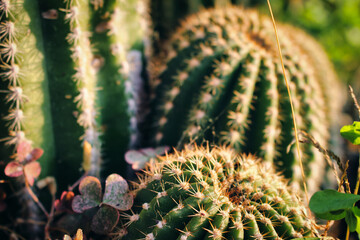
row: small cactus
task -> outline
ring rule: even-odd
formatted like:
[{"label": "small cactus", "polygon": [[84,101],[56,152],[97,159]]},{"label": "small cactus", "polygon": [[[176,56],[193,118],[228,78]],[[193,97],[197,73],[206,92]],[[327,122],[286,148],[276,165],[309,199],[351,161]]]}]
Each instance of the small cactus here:
[{"label": "small cactus", "polygon": [[[154,91],[149,121],[153,130],[151,134],[153,146],[159,145],[178,146],[190,141],[201,143],[204,139],[231,146],[240,152],[256,154],[268,162],[273,162],[286,177],[297,183],[302,181],[297,155],[291,145],[294,135],[290,104],[277,51],[273,27],[270,19],[259,15],[254,11],[233,7],[219,9],[205,10],[186,19],[160,55],[154,58],[150,70]],[[298,127],[313,135],[325,146],[329,140],[329,129],[335,123],[330,120],[336,119],[333,112],[338,113],[341,105],[340,88],[330,64],[320,46],[302,31],[286,25],[280,25],[278,31],[285,60],[284,62],[289,81]],[[310,192],[316,190],[322,179],[325,160],[322,155],[311,145],[302,145],[303,158]]]},{"label": "small cactus", "polygon": [[276,173],[273,168],[261,166],[260,160],[251,155],[237,156],[234,151],[227,148],[217,148],[210,150],[206,148],[193,147],[158,159],[147,167],[144,175],[139,176],[140,181],[135,184],[135,195],[134,206],[129,213],[121,214],[126,227],[118,235],[126,235],[121,239],[158,239],[176,239],[180,240],[199,239],[287,239],[300,238],[313,235],[311,222],[306,216],[304,207],[295,193],[291,191],[287,185],[287,181]]}]

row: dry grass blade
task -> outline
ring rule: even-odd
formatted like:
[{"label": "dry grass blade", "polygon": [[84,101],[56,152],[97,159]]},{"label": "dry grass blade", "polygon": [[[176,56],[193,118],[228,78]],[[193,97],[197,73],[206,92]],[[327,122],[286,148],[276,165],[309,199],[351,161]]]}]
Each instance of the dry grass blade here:
[{"label": "dry grass blade", "polygon": [[309,143],[313,145],[316,149],[323,154],[327,162],[333,171],[334,174],[338,184],[340,187],[340,179],[338,175],[337,171],[334,164],[331,159],[334,159],[336,162],[340,170],[343,172],[344,169],[341,163],[341,161],[339,157],[334,153],[330,150],[323,148],[317,140],[312,136],[304,131],[300,131],[301,135],[303,138],[304,139],[300,139],[301,144],[302,143]]},{"label": "dry grass blade", "polygon": [[358,110],[359,116],[360,118],[360,107],[355,95],[352,87],[349,85],[349,90],[352,98],[354,102],[354,104],[357,110]]},{"label": "dry grass blade", "polygon": [[[272,10],[270,2],[270,0],[267,0],[268,6],[271,16],[275,34],[280,59],[283,73],[286,85],[289,98],[289,102],[290,102],[293,121],[295,135],[297,151],[298,154],[301,171],[304,189],[307,202],[308,204],[309,202],[309,198],[307,190],[305,174],[304,173],[303,165],[302,160],[300,146],[298,137],[298,133],[296,119],[294,111],[293,101],[292,100],[291,93],[288,81],[285,70],[280,43],[278,36],[276,24],[274,16]],[[309,214],[311,214],[310,210],[308,209]]]}]

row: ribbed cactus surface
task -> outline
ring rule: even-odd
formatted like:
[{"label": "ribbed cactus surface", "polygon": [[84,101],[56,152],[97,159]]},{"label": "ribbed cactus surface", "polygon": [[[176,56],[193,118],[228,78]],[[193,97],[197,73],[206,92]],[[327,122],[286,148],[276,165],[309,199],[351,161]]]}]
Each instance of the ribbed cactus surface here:
[{"label": "ribbed cactus surface", "polygon": [[296,195],[287,186],[285,180],[274,172],[274,168],[262,166],[257,158],[250,155],[239,156],[232,150],[225,148],[219,148],[213,149],[193,147],[161,158],[150,164],[143,175],[139,177],[140,181],[136,185],[134,192],[136,196],[133,209],[127,214],[123,214],[126,229],[122,229],[119,234],[124,239],[134,240],[139,239],[156,240],[169,239],[187,240],[214,239],[238,240],[263,239],[289,239],[313,236],[311,224],[305,213],[305,209]]},{"label": "ribbed cactus surface", "polygon": [[145,7],[143,2],[137,0],[125,1],[121,0],[101,1],[74,0],[64,1],[53,0],[45,1],[0,0],[0,40],[1,62],[0,66],[1,88],[1,137],[2,142],[1,155],[5,159],[13,155],[13,148],[23,139],[31,140],[34,146],[44,148],[45,155],[40,159],[43,176],[57,174],[68,183],[78,178],[83,156],[81,142],[85,140],[92,145],[90,173],[97,176],[102,166],[106,169],[124,171],[126,167],[123,156],[136,132],[136,101],[133,86],[138,86],[141,78],[142,60],[141,54],[130,50],[142,44]]},{"label": "ribbed cactus surface", "polygon": [[[289,100],[279,60],[273,27],[270,19],[250,10],[233,7],[219,9],[205,10],[186,19],[160,54],[154,58],[150,70],[154,91],[150,118],[152,130],[152,145],[161,145],[180,146],[185,143],[195,141],[200,142],[205,139],[213,142],[226,144],[242,152],[256,154],[268,162],[274,162],[278,170],[283,171],[285,176],[297,182],[301,180],[300,168],[295,151],[291,146],[294,136],[292,118]],[[285,25],[279,25],[278,31],[283,52],[285,69],[289,79],[298,127],[313,135],[326,147],[329,137],[329,130],[333,111],[338,112],[341,101],[340,94],[333,91],[340,89],[331,66],[320,46],[302,31]],[[303,157],[310,190],[316,189],[318,183],[314,178],[321,179],[324,166],[323,157],[311,145],[302,145]]]}]

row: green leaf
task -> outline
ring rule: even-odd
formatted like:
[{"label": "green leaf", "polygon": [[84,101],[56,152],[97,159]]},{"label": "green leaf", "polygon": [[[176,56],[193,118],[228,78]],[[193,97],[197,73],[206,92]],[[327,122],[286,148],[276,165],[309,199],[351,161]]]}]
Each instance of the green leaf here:
[{"label": "green leaf", "polygon": [[343,193],[337,192],[336,190],[328,189],[327,190],[319,191],[314,194],[310,200],[309,206],[311,210],[317,215],[330,214],[338,216],[340,214],[339,210],[344,210],[352,208],[356,202],[360,200],[360,196],[358,195]]},{"label": "green leaf", "polygon": [[320,213],[316,213],[316,217],[321,219],[328,220],[339,220],[345,218],[346,213],[345,210],[339,210],[339,211],[323,213],[321,215]]},{"label": "green leaf", "polygon": [[355,145],[360,145],[360,122],[356,121],[351,125],[346,125],[341,128],[340,133],[343,137],[351,142]]},{"label": "green leaf", "polygon": [[350,232],[354,232],[357,228],[357,221],[358,223],[357,219],[354,214],[352,210],[350,209],[348,210],[346,210],[346,214],[345,218],[346,222],[349,227]]},{"label": "green leaf", "polygon": [[352,211],[354,214],[357,220],[356,230],[355,230],[359,235],[360,233],[360,209],[356,207],[354,207],[353,206]]}]

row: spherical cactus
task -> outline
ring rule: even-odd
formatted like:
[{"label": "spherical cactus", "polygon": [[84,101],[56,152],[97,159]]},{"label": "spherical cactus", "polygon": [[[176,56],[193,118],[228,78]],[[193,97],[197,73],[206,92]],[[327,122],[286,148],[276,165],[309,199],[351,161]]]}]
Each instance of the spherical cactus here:
[{"label": "spherical cactus", "polygon": [[[266,161],[275,163],[278,170],[283,172],[286,177],[297,182],[302,181],[301,173],[295,148],[290,148],[294,138],[293,124],[289,99],[279,59],[273,26],[271,20],[253,11],[234,7],[220,9],[206,10],[188,18],[176,32],[162,54],[153,59],[150,71],[154,89],[152,108],[149,121],[153,130],[151,144],[178,146],[190,141],[200,142],[205,139],[217,143],[226,144],[244,153],[255,153]],[[332,126],[333,112],[339,114],[339,107],[342,101],[340,95],[341,89],[330,64],[320,46],[302,31],[286,25],[278,25],[278,32],[284,57],[284,63],[290,86],[298,127],[314,136],[326,147],[329,137],[329,130]],[[303,158],[310,191],[314,191],[322,179],[325,160],[311,145],[302,145]]]},{"label": "spherical cactus", "polygon": [[237,156],[233,150],[225,148],[217,148],[213,149],[193,147],[174,154],[161,157],[155,162],[148,165],[144,175],[139,177],[140,182],[136,184],[134,192],[136,196],[133,209],[123,216],[127,229],[122,229],[119,234],[125,239],[133,240],[138,239],[176,239],[181,240],[198,239],[234,239],[291,239],[306,236],[313,236],[312,226],[310,221],[306,216],[304,207],[298,197],[288,188],[284,179],[274,172],[273,168],[262,166],[254,156]]}]

